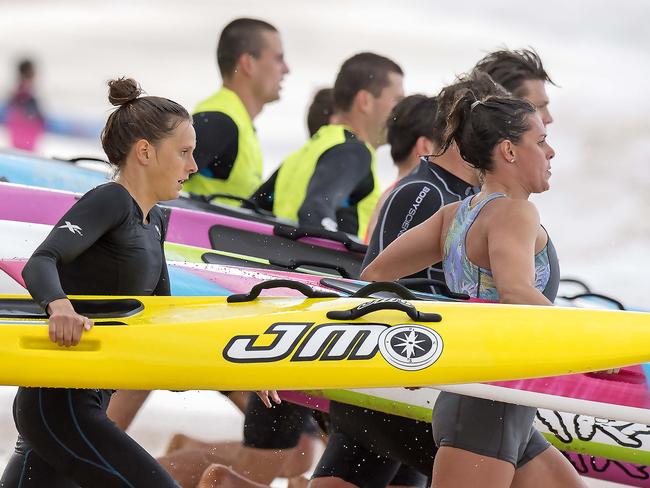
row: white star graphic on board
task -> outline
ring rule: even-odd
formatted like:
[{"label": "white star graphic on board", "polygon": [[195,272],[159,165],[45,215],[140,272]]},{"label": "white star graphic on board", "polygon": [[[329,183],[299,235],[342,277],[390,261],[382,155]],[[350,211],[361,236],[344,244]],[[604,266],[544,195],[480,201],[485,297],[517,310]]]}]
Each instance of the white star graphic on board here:
[{"label": "white star graphic on board", "polygon": [[418,340],[418,335],[416,331],[412,330],[407,336],[405,332],[404,337],[396,337],[396,339],[403,342],[396,344],[395,348],[396,347],[402,347],[401,353],[410,359],[415,355],[415,350],[416,348],[422,351],[426,350],[418,344],[426,341],[422,340]]},{"label": "white star graphic on board", "polygon": [[68,229],[71,233],[76,234],[83,236],[81,227],[72,223],[68,221],[65,221],[65,224],[58,227],[60,229]]}]

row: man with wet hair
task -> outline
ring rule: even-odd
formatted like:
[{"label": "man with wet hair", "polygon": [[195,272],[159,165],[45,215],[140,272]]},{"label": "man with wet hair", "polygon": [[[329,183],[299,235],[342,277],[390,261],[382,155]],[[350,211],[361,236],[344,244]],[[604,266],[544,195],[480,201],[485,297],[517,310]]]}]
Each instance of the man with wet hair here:
[{"label": "man with wet hair", "polygon": [[302,226],[320,227],[330,230],[338,230],[363,237],[372,212],[381,192],[376,174],[375,149],[386,143],[386,122],[394,106],[403,96],[403,71],[394,61],[374,53],[366,52],[353,56],[344,62],[337,76],[333,94],[337,123],[322,126],[307,143],[283,162],[274,178],[272,200],[274,213],[278,216],[295,222]]},{"label": "man with wet hair", "polygon": [[508,91],[519,98],[523,98],[535,105],[544,125],[552,124],[553,120],[548,108],[549,100],[545,90],[546,83],[555,84],[547,73],[539,56],[533,49],[524,49],[520,50],[502,50],[493,52],[487,55],[475,65],[475,69],[485,72]]},{"label": "man with wet hair", "polygon": [[[194,125],[197,137],[197,146],[193,154],[200,170],[184,186],[185,191],[199,195],[226,194],[247,199],[261,183],[263,166],[262,155],[253,122],[265,105],[280,98],[281,82],[289,70],[285,61],[280,34],[274,26],[262,20],[247,18],[239,18],[228,24],[221,33],[217,49],[217,62],[223,81],[222,89],[198,104],[193,115]],[[236,200],[219,199],[224,203],[238,205]]]}]

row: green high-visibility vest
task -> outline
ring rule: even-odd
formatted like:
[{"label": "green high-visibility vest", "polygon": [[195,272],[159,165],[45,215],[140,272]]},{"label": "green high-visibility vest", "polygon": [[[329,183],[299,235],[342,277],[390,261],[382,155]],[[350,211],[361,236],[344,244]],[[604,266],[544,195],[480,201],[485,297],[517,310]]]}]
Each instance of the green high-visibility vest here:
[{"label": "green high-visibility vest", "polygon": [[[219,91],[197,105],[194,114],[205,112],[222,112],[231,118],[238,128],[238,151],[233,167],[227,179],[212,178],[198,173],[192,176],[189,181],[184,184],[185,191],[200,195],[207,195],[217,193],[229,194],[244,198],[249,198],[262,182],[263,161],[259,142],[250,117],[238,95],[230,89],[223,87]],[[236,204],[233,200],[218,200],[223,203]],[[219,137],[218,133],[213,137]]]},{"label": "green high-visibility vest", "polygon": [[[320,128],[308,142],[297,151],[288,156],[281,165],[276,179],[273,201],[273,212],[276,216],[298,222],[298,213],[305,199],[308,186],[316,168],[317,163],[322,154],[335,146],[342,144],[346,141],[345,131],[350,129],[343,125],[328,125]],[[370,218],[381,193],[376,171],[376,160],[374,148],[367,143],[365,144],[371,154],[371,172],[373,180],[373,190],[356,204],[358,224],[357,236],[364,238]]]}]

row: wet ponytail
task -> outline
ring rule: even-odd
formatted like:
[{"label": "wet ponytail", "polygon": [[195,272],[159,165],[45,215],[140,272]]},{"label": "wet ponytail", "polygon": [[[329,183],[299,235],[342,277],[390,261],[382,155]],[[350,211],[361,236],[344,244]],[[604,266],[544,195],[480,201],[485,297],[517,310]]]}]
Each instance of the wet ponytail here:
[{"label": "wet ponytail", "polygon": [[170,135],[182,121],[191,120],[188,111],[176,102],[161,97],[149,96],[142,96],[143,90],[134,79],[121,77],[108,82],[109,90],[108,99],[110,103],[118,108],[109,116],[101,135],[102,145],[110,163],[119,170],[123,165],[133,145],[138,140],[145,139],[154,145]]},{"label": "wet ponytail", "polygon": [[501,95],[492,95],[479,99],[471,88],[467,88],[458,92],[447,116],[446,127],[443,134],[440,154],[445,152],[455,142],[462,158],[483,173],[493,169],[493,151],[495,146],[503,140],[509,140],[516,144],[520,141],[524,133],[529,129],[528,116],[535,113],[536,109],[533,105],[524,100]]}]

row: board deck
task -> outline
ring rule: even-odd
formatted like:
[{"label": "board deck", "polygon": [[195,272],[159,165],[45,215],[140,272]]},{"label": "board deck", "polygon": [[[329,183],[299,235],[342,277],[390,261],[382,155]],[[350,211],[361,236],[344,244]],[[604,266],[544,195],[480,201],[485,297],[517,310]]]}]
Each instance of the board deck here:
[{"label": "board deck", "polygon": [[[104,316],[75,348],[61,348],[48,340],[45,316],[22,317],[18,312],[29,301],[5,298],[0,309],[0,384],[10,385],[153,389],[268,389],[355,388],[470,383],[545,376],[604,369],[643,362],[650,359],[650,353],[645,346],[650,338],[650,315],[644,313],[560,308],[377,299],[330,298],[326,299],[262,298],[243,303],[228,303],[224,297],[134,297],[144,309],[129,316]],[[439,323],[413,319],[403,311],[383,308],[397,306],[409,311],[441,316]],[[615,332],[619,338],[616,348],[603,349],[599,338]],[[571,334],[594,337],[577,352],[572,346]],[[364,315],[359,318],[328,318],[328,311],[351,311]],[[83,298],[74,307],[92,303],[92,299]],[[101,326],[103,320],[123,326]],[[84,376],[79,374],[80,364],[86,364]],[[107,304],[107,297],[97,297]]]}]

